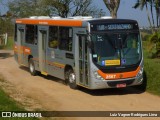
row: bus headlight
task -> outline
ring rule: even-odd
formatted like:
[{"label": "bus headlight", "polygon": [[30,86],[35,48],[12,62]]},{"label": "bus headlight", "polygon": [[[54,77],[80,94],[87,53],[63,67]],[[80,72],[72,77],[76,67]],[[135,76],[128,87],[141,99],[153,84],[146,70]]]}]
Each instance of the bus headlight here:
[{"label": "bus headlight", "polygon": [[143,75],[143,68],[141,68],[136,77],[139,77]]},{"label": "bus headlight", "polygon": [[94,75],[96,79],[100,80],[104,80],[98,73],[97,71],[94,71]]}]

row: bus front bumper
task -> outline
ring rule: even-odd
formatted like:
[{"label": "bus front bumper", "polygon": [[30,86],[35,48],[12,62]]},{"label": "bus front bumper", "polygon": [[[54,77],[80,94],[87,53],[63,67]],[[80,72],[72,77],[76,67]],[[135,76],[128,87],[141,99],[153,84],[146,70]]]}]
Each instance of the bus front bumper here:
[{"label": "bus front bumper", "polygon": [[130,86],[141,85],[143,82],[143,74],[137,77],[131,78],[122,79],[112,80],[98,80],[93,77],[90,79],[92,79],[91,82],[92,80],[91,84],[90,89],[98,89],[113,88],[121,88]]}]

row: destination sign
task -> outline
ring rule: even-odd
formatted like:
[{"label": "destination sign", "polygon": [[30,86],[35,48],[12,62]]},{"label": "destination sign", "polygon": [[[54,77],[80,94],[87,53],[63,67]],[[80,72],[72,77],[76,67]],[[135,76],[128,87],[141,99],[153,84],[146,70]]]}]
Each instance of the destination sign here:
[{"label": "destination sign", "polygon": [[117,24],[113,23],[115,24],[97,24],[91,25],[91,30],[94,31],[101,31],[114,30],[131,30],[135,28],[134,26],[137,26],[134,24],[126,24],[128,23],[124,24],[126,23],[121,24]]}]

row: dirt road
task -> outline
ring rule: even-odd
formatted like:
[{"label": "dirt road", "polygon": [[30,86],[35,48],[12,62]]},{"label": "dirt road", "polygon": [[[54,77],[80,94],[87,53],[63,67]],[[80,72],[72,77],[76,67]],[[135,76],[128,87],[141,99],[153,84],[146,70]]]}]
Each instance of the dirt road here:
[{"label": "dirt road", "polygon": [[[53,110],[62,111],[117,111],[160,111],[160,97],[146,93],[148,92],[141,93],[138,91],[130,88],[122,89],[109,89],[92,91],[81,88],[80,90],[73,90],[69,88],[69,86],[64,85],[62,80],[53,77],[35,76],[31,76],[27,68],[23,67],[19,67],[17,63],[15,61],[13,55],[13,51],[8,51],[0,50],[0,74],[2,74],[8,82],[9,82],[19,91],[29,98],[33,99],[36,103],[40,105],[43,109],[53,111]],[[21,97],[22,96],[17,96],[17,98]]]}]

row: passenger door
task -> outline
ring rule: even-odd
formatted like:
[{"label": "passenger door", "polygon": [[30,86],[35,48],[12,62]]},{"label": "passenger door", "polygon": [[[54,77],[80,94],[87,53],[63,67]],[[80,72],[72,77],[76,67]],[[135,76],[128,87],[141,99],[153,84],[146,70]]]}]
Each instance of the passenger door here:
[{"label": "passenger door", "polygon": [[43,75],[47,75],[48,74],[47,71],[47,67],[46,54],[47,54],[46,50],[47,52],[46,48],[48,36],[48,27],[43,26],[39,26],[38,29],[38,46],[39,60],[39,66],[40,70]]},{"label": "passenger door", "polygon": [[23,51],[25,39],[25,25],[18,25],[17,28],[17,41],[18,55],[18,63],[21,65],[25,64],[24,63],[24,51]]},{"label": "passenger door", "polygon": [[76,76],[77,76],[79,80],[79,84],[86,87],[89,85],[89,81],[87,80],[89,80],[89,76],[87,75],[89,75],[88,70],[89,72],[88,67],[89,69],[88,64],[88,52],[87,41],[87,37],[88,36],[84,35],[78,34],[80,35],[77,35],[78,40],[77,44],[78,43],[77,45],[79,45],[75,48],[78,48],[77,52],[79,53],[74,55],[76,55],[76,58],[78,58],[78,62],[77,60],[78,63],[76,63],[76,68],[79,68],[77,69],[76,70]]}]

